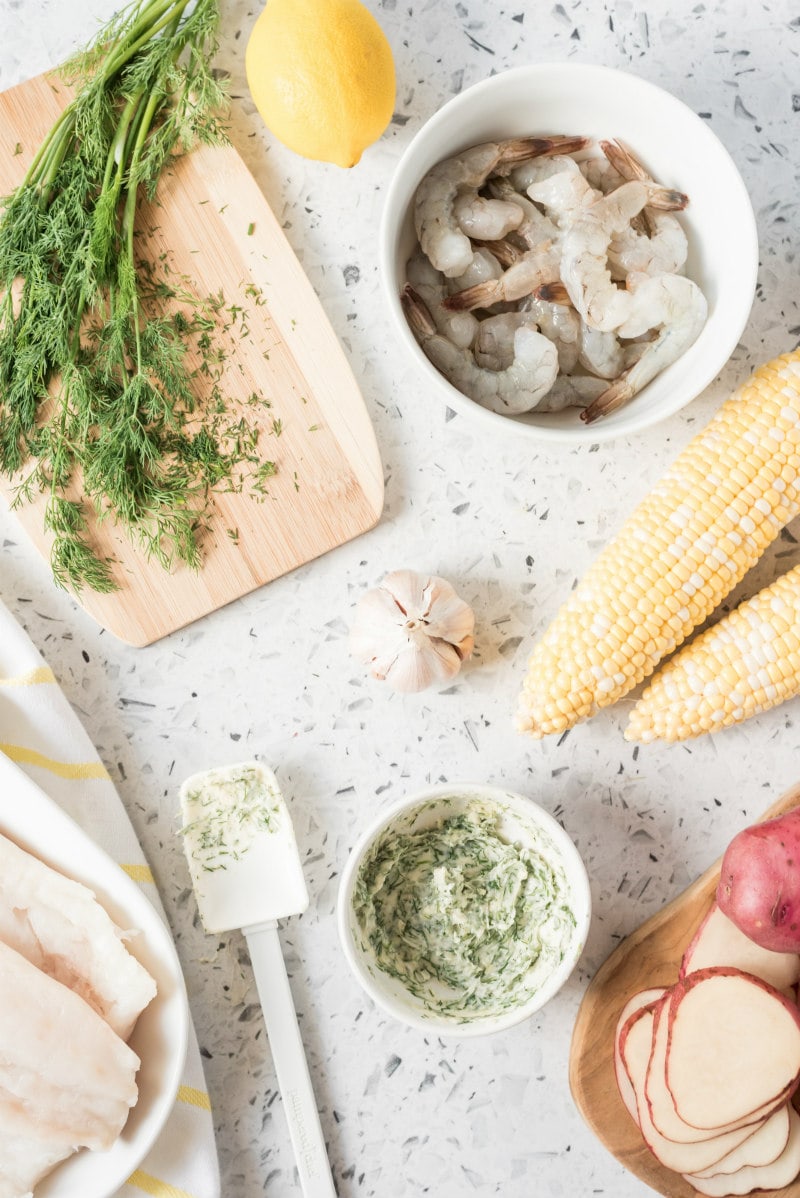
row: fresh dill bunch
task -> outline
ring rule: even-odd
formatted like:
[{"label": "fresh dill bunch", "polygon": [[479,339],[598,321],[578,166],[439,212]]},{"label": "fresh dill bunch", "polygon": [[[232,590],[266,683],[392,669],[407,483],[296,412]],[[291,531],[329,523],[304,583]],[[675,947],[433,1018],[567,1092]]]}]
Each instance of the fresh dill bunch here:
[{"label": "fresh dill bunch", "polygon": [[[46,494],[45,526],[53,535],[51,563],[56,582],[74,589],[114,590],[111,565],[91,549],[91,523],[112,520],[124,528],[131,540],[168,569],[177,559],[196,569],[200,563],[198,536],[209,517],[209,493],[214,488],[241,489],[243,469],[260,486],[275,464],[260,462],[254,451],[256,437],[230,433],[223,417],[227,404],[217,384],[224,355],[214,343],[222,299],[200,300],[185,279],[173,284],[165,271],[137,259],[134,221],[140,195],[153,199],[165,164],[194,146],[226,140],[219,114],[226,98],[212,67],[219,21],[218,0],[137,0],[117,14],[62,71],[77,92],[42,143],[21,186],[4,201],[0,222],[0,472],[16,476],[25,468],[14,497],[18,505]],[[210,413],[197,410],[189,350],[200,352],[200,371],[215,382]]]}]

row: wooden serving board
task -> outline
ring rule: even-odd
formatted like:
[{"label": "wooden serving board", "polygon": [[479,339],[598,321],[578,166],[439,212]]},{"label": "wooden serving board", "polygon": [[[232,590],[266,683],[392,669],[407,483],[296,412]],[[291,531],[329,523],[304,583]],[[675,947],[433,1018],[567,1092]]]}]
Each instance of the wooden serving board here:
[{"label": "wooden serving board", "polygon": [[[669,986],[676,981],[681,958],[699,924],[714,900],[722,860],[713,864],[697,881],[620,943],[604,963],[586,990],[574,1028],[570,1053],[570,1088],[581,1115],[607,1149],[627,1168],[657,1192],[670,1198],[696,1198],[696,1191],[677,1174],[663,1167],[646,1147],[640,1133],[624,1107],[616,1085],[613,1060],[615,1030],[623,1005],[637,992],[649,987]],[[765,821],[800,805],[800,783],[787,792],[762,816]],[[760,1198],[800,1198],[800,1180],[779,1191],[758,1191]]]},{"label": "wooden serving board", "polygon": [[[141,255],[154,261],[167,252],[172,269],[191,278],[198,296],[225,294],[225,304],[242,308],[229,335],[227,360],[220,387],[261,430],[258,452],[278,466],[261,503],[248,494],[218,496],[212,530],[203,537],[204,565],[199,574],[179,566],[169,574],[134,548],[110,520],[90,531],[100,554],[116,558],[112,572],[121,589],[107,596],[84,591],[78,599],[89,614],[123,640],[144,646],[368,530],[378,521],[383,501],[382,469],[373,430],[355,379],[322,308],[263,195],[236,151],[230,147],[203,147],[182,158],[166,171],[155,205],[143,207],[139,222]],[[69,90],[56,78],[41,76],[0,95],[0,194],[7,194],[22,180],[36,149],[69,98]],[[43,530],[43,498],[18,511],[20,521],[39,550],[49,557],[49,539]],[[270,409],[245,403],[255,393],[270,400]],[[0,493],[10,500],[14,485],[0,478]]]}]

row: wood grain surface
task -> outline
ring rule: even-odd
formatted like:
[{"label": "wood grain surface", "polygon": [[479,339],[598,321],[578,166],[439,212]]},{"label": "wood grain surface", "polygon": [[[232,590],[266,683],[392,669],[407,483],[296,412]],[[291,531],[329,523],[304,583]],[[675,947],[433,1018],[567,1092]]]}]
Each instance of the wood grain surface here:
[{"label": "wood grain surface", "polygon": [[[586,1122],[606,1147],[624,1166],[666,1198],[691,1198],[697,1192],[677,1174],[664,1168],[646,1147],[640,1133],[624,1107],[616,1085],[613,1061],[615,1029],[623,1006],[636,992],[651,987],[669,986],[676,981],[682,955],[714,899],[722,861],[717,861],[690,887],[625,939],[606,960],[586,990],[574,1027],[570,1053],[570,1085],[574,1100]],[[800,783],[783,795],[761,818],[770,819],[800,805]],[[778,1191],[758,1191],[765,1198],[800,1198],[800,1181]]]},{"label": "wood grain surface", "polygon": [[[373,430],[353,374],[315,294],[264,197],[236,151],[230,147],[202,148],[177,161],[165,174],[154,206],[143,205],[138,224],[142,256],[154,261],[167,253],[172,269],[191,278],[198,296],[225,294],[225,303],[243,309],[228,335],[227,360],[220,386],[251,422],[261,425],[258,452],[278,465],[265,497],[257,501],[249,494],[218,495],[212,529],[203,535],[204,564],[199,574],[179,565],[169,574],[137,550],[111,521],[91,525],[92,540],[100,555],[114,557],[113,574],[121,589],[107,596],[84,591],[78,599],[90,615],[124,641],[144,646],[366,531],[378,521],[383,501],[382,469]],[[21,180],[37,148],[70,96],[56,78],[41,76],[0,95],[0,194],[8,194]],[[18,511],[22,525],[42,554],[49,557],[49,539],[43,528],[43,498]],[[268,410],[245,403],[254,392],[270,401]],[[0,494],[11,500],[14,483],[0,478]]]}]

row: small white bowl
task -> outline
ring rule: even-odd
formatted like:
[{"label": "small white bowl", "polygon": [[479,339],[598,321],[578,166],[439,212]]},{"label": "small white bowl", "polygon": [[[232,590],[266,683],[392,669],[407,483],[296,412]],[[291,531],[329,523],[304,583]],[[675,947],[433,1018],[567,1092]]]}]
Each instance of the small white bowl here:
[{"label": "small white bowl", "polygon": [[[569,977],[583,950],[591,920],[591,896],[586,869],[571,839],[554,818],[532,800],[504,789],[478,784],[449,783],[438,785],[402,799],[383,811],[365,830],[351,852],[343,872],[338,895],[337,914],[340,939],[347,962],[360,985],[376,1003],[394,1017],[418,1029],[462,1037],[470,1037],[500,1031],[523,1021],[549,1001]],[[360,866],[373,845],[387,833],[403,833],[435,825],[475,802],[498,811],[500,836],[509,841],[524,844],[535,836],[540,846],[543,837],[566,875],[569,904],[575,918],[573,933],[562,960],[531,997],[499,1015],[449,1015],[431,1011],[398,980],[381,970],[359,927],[353,907],[354,890]]]},{"label": "small white bowl", "polygon": [[[450,100],[416,134],[399,162],[387,194],[380,231],[380,269],[385,293],[397,332],[417,364],[432,394],[485,429],[541,442],[594,443],[637,432],[677,412],[703,391],[725,365],[747,323],[753,300],[758,268],[757,230],[749,195],[730,155],[706,123],[673,95],[634,75],[606,67],[568,63],[553,63],[516,68],[486,79]],[[580,421],[577,408],[554,414],[509,416],[492,413],[456,390],[428,361],[408,326],[398,298],[406,279],[406,264],[416,245],[412,216],[414,195],[421,178],[439,161],[477,143],[532,134],[567,134],[620,139],[629,144],[658,181],[688,193],[691,202],[681,218],[690,240],[686,273],[702,288],[709,305],[709,318],[698,339],[680,359],[661,373],[628,404],[588,427]]]}]

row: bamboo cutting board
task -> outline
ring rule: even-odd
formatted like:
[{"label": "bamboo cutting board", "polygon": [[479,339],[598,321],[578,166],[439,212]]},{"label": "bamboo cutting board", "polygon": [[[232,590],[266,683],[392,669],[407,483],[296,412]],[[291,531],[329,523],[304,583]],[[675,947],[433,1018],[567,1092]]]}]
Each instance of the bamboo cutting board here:
[{"label": "bamboo cutting board", "polygon": [[[141,255],[153,261],[168,253],[172,269],[191,278],[198,296],[224,293],[226,306],[241,308],[231,319],[222,389],[261,430],[257,452],[276,463],[277,473],[269,482],[268,495],[257,503],[250,494],[217,496],[213,528],[203,536],[204,566],[197,574],[180,565],[169,574],[145,557],[108,521],[90,531],[100,553],[114,558],[113,573],[121,589],[107,596],[84,591],[78,599],[89,614],[123,641],[144,646],[368,530],[378,521],[383,501],[382,469],[373,430],[355,379],[318,300],[267,203],[237,152],[231,147],[203,147],[180,159],[164,175],[155,206],[143,206],[138,225]],[[67,88],[55,78],[41,76],[0,95],[0,194],[8,194],[22,179],[37,148],[70,96]],[[49,557],[49,540],[43,529],[43,498],[18,511],[20,522],[39,550]],[[269,410],[245,403],[255,392],[271,401]],[[14,486],[0,478],[0,493],[10,500]]]},{"label": "bamboo cutting board", "polygon": [[[639,1131],[623,1106],[615,1080],[613,1057],[616,1025],[624,1004],[637,992],[650,987],[668,986],[676,981],[681,958],[715,896],[722,861],[718,861],[691,886],[625,939],[606,960],[586,990],[575,1025],[570,1052],[570,1088],[581,1115],[608,1150],[628,1169],[666,1198],[693,1198],[697,1192],[677,1174],[663,1167],[646,1147]],[[765,821],[800,805],[800,783],[783,795],[762,817]],[[800,1180],[779,1191],[758,1191],[760,1198],[800,1198]]]}]

